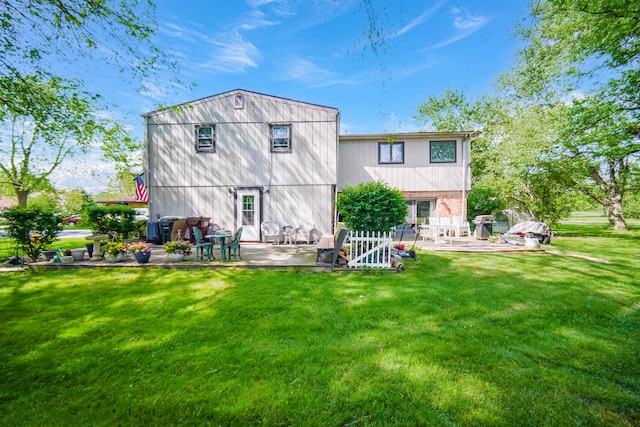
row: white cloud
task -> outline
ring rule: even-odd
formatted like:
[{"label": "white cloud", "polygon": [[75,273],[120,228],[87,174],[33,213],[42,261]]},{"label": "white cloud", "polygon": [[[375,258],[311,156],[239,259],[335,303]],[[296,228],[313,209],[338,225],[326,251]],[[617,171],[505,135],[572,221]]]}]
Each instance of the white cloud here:
[{"label": "white cloud", "polygon": [[188,43],[192,43],[196,42],[196,38],[194,33],[189,29],[172,22],[163,22],[159,27],[159,32],[163,35],[167,37],[176,38]]},{"label": "white cloud", "polygon": [[585,99],[586,95],[584,91],[580,90],[574,90],[561,98],[561,101],[564,105],[569,106],[573,105],[574,101],[580,101]]},{"label": "white cloud", "polygon": [[[238,33],[224,35],[224,37],[219,39],[208,38],[204,39],[209,43],[208,61],[194,64],[199,68],[203,67],[208,70],[216,72],[240,73],[245,71],[249,68],[257,68],[257,64],[261,60],[262,56],[258,48],[253,44],[244,38]],[[206,47],[203,51],[207,51]]]},{"label": "white cloud", "polygon": [[433,68],[437,66],[438,62],[433,60],[428,60],[430,61],[420,64],[416,65],[412,67],[402,67],[395,71],[394,75],[394,79],[400,80],[406,78],[423,71],[427,69]]},{"label": "white cloud", "polygon": [[430,9],[427,10],[415,18],[408,24],[396,33],[396,37],[404,34],[410,31],[425,22],[433,16],[441,7],[443,3],[440,2]]},{"label": "white cloud", "polygon": [[239,22],[236,26],[236,31],[251,31],[256,29],[278,25],[281,23],[268,18],[267,18],[265,14],[262,12],[256,10],[252,11],[245,16],[240,18]]},{"label": "white cloud", "polygon": [[322,87],[340,85],[353,85],[357,84],[357,80],[343,78],[333,71],[328,70],[309,60],[300,58],[291,58],[284,66],[286,80],[295,80],[309,85],[315,87]]},{"label": "white cloud", "polygon": [[451,13],[454,17],[453,25],[456,33],[448,39],[429,48],[430,49],[435,49],[446,46],[466,38],[482,28],[492,19],[486,16],[472,16],[469,12],[456,8],[452,8]]}]

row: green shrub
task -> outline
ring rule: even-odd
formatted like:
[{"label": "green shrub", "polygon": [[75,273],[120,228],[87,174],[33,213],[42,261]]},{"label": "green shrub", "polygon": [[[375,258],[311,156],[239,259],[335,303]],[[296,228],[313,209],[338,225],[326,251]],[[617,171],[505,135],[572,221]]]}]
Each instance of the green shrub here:
[{"label": "green shrub", "polygon": [[380,182],[369,182],[345,188],[338,196],[337,203],[337,208],[342,220],[348,228],[360,231],[378,231],[383,232],[391,230],[395,226],[404,223],[408,210],[405,197],[400,190],[391,188]]},{"label": "green shrub", "polygon": [[9,237],[15,239],[16,245],[16,252],[19,248],[33,261],[37,260],[39,254],[55,241],[58,232],[62,230],[60,215],[50,210],[33,207],[26,208],[22,207],[18,207],[5,211],[2,215],[5,220],[6,230]]},{"label": "green shrub", "polygon": [[85,209],[85,215],[87,219],[87,223],[94,234],[104,234],[114,236],[118,239],[125,238],[129,238],[131,233],[136,231],[135,211],[131,207],[122,205],[100,206],[93,205]]},{"label": "green shrub", "polygon": [[633,194],[627,193],[623,201],[623,211],[626,218],[640,218],[640,194]]}]

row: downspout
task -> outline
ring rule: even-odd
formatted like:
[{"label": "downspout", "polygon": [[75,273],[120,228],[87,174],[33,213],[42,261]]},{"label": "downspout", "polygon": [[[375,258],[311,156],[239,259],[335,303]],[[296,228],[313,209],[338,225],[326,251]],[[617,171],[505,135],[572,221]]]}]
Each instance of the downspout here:
[{"label": "downspout", "polygon": [[463,217],[463,221],[465,221],[467,216],[467,191],[466,187],[467,179],[467,171],[471,163],[467,161],[465,149],[466,142],[469,141],[469,135],[467,134],[465,139],[463,139],[462,144],[462,156],[461,156],[463,164],[463,168],[462,199],[462,203],[461,216]]},{"label": "downspout", "polygon": [[333,207],[333,223],[331,226],[332,230],[329,230],[334,234],[338,221],[337,202],[339,178],[340,168],[339,169],[340,155],[340,114],[339,110],[336,114],[336,172],[336,178],[334,194]]},{"label": "downspout", "polygon": [[149,158],[150,153],[148,141],[149,135],[149,117],[146,113],[143,116],[145,122],[143,140],[143,172],[145,176],[145,182],[147,189],[149,197],[148,207],[149,209],[149,219],[152,219],[156,215],[155,208],[155,204],[152,195],[155,192],[152,192],[152,178],[151,173],[149,167],[150,163]]}]

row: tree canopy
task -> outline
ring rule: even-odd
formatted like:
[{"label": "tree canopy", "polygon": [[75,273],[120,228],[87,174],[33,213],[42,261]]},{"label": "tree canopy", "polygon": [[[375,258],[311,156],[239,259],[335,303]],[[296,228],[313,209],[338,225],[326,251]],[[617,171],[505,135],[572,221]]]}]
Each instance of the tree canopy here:
[{"label": "tree canopy", "polygon": [[[0,74],[18,80],[27,75],[41,75],[44,80],[50,77],[72,80],[69,75],[61,75],[52,70],[52,64],[63,62],[74,64],[82,63],[94,66],[99,63],[116,65],[124,78],[139,79],[152,77],[160,66],[175,69],[177,63],[153,44],[152,39],[157,29],[154,1],[148,0],[118,1],[114,0],[6,0],[2,2],[0,17]],[[0,97],[1,102],[13,105],[12,98],[3,93]]]},{"label": "tree canopy", "polygon": [[0,157],[0,179],[16,192],[20,205],[24,206],[29,194],[45,185],[51,174],[64,160],[87,151],[91,147],[101,147],[106,159],[112,160],[124,170],[131,159],[131,154],[141,145],[132,139],[124,127],[106,114],[109,108],[98,95],[74,75],[74,70],[83,66],[95,68],[102,66],[115,67],[122,78],[140,85],[157,76],[159,70],[177,70],[177,62],[154,45],[153,36],[157,30],[154,1],[149,0],[5,0],[0,5],[0,118],[4,127]]},{"label": "tree canopy", "polygon": [[540,103],[562,111],[557,122],[558,138],[548,152],[556,160],[555,165],[560,172],[556,177],[563,183],[585,194],[604,207],[612,226],[617,229],[626,228],[622,207],[623,196],[630,190],[637,189],[638,157],[640,150],[640,96],[637,89],[640,82],[640,9],[636,2],[613,0],[545,0],[535,3],[532,12],[534,18],[532,26],[520,30],[527,44],[520,53],[514,72],[504,80],[519,98]]},{"label": "tree canopy", "polygon": [[[21,108],[13,108],[6,105],[0,106],[0,122],[9,131],[0,135],[0,181],[12,188],[18,199],[19,206],[26,206],[29,194],[49,186],[51,173],[65,160],[86,152],[93,146],[102,146],[105,158],[118,162],[125,162],[126,154],[138,149],[139,145],[122,125],[103,118],[97,112],[96,97],[83,92],[76,86],[54,78],[43,81],[37,76],[23,76],[22,79],[8,83],[18,90],[11,96]],[[0,86],[14,78],[8,77],[0,77]],[[33,91],[41,96],[36,100],[29,95]]]},{"label": "tree canopy", "polygon": [[640,139],[640,96],[637,88],[640,81],[640,11],[636,3],[616,0],[542,0],[533,4],[531,25],[518,29],[525,43],[517,56],[513,71],[500,77],[497,91],[473,101],[467,99],[461,90],[448,89],[439,97],[431,96],[419,109],[416,119],[425,125],[441,130],[482,130],[481,136],[474,142],[472,151],[473,173],[473,192],[502,200],[504,206],[516,205],[536,219],[554,222],[570,213],[575,192],[585,195],[604,208],[614,229],[625,229],[623,202],[625,194],[638,190]]}]

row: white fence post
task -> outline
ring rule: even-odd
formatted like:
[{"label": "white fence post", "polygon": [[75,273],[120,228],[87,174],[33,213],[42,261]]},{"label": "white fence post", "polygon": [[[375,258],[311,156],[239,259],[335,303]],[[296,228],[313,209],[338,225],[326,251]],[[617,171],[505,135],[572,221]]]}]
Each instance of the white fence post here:
[{"label": "white fence post", "polygon": [[350,235],[350,259],[348,266],[354,268],[364,267],[381,268],[391,268],[391,248],[392,238],[389,233],[356,231],[351,230]]}]

